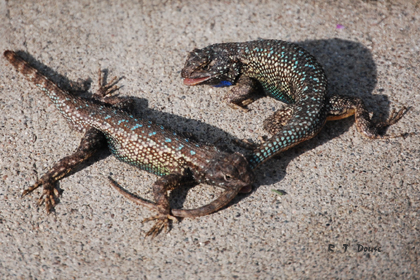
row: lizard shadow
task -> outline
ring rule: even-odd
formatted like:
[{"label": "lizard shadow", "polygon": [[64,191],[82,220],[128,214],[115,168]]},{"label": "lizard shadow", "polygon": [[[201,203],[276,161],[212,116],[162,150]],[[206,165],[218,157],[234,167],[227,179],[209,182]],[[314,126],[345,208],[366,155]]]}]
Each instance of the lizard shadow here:
[{"label": "lizard shadow", "polygon": [[[387,95],[376,94],[372,94],[377,84],[377,69],[370,50],[358,42],[334,38],[335,39],[315,40],[301,41],[296,43],[311,53],[323,67],[328,80],[328,94],[355,96],[362,98],[366,105],[369,111],[373,112],[373,118],[376,122],[379,119],[384,120],[389,116],[391,103]],[[317,136],[294,147],[269,160],[270,164],[264,163],[259,169],[264,171],[264,179],[256,177],[258,183],[271,184],[275,183],[283,179],[286,174],[285,170],[290,161],[304,153],[317,147],[346,132],[354,123],[354,117],[350,117],[345,119],[327,122],[325,126]],[[357,132],[354,137],[364,137]],[[382,92],[385,90],[379,87],[378,91]],[[278,102],[273,99],[269,98],[274,102]],[[271,160],[275,160],[274,164]]]}]

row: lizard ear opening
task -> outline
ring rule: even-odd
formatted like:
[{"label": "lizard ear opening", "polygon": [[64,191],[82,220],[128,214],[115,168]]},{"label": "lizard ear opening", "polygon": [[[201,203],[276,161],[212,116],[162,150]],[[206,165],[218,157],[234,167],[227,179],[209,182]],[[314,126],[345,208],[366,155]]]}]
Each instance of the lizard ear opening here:
[{"label": "lizard ear opening", "polygon": [[235,56],[231,57],[230,58],[231,62],[242,63],[240,64],[245,64],[245,65],[250,63],[251,62],[247,59],[238,55]]}]

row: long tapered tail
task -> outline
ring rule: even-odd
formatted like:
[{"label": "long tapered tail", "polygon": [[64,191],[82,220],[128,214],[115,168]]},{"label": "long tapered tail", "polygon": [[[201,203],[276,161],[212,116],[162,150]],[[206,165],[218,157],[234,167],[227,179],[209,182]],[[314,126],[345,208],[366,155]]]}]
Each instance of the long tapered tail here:
[{"label": "long tapered tail", "polygon": [[4,57],[21,73],[30,81],[34,83],[38,87],[49,97],[50,97],[53,102],[56,103],[58,99],[68,97],[69,94],[61,89],[54,83],[29,64],[24,60],[16,53],[14,51],[6,50],[4,53]]}]

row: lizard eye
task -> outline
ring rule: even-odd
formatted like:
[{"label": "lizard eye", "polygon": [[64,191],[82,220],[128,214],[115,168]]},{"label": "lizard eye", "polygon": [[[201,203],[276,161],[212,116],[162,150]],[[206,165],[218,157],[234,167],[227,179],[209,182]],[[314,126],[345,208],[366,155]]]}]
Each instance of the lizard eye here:
[{"label": "lizard eye", "polygon": [[224,178],[226,181],[230,181],[232,178],[229,174],[225,174],[224,177]]}]

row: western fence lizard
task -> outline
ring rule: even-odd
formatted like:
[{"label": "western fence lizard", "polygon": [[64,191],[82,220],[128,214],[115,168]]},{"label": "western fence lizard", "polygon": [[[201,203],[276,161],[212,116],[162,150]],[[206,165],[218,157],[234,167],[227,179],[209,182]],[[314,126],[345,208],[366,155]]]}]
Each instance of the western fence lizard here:
[{"label": "western fence lizard", "polygon": [[207,84],[219,87],[235,85],[230,94],[225,97],[232,106],[241,108],[253,102],[253,96],[260,86],[266,94],[289,105],[287,108],[278,111],[264,121],[264,129],[274,136],[256,147],[249,157],[250,165],[254,168],[275,155],[315,136],[321,129],[327,120],[336,120],[355,115],[357,129],[364,136],[371,139],[396,137],[406,135],[380,135],[378,131],[397,122],[406,110],[405,106],[397,113],[393,110],[388,120],[380,123],[373,123],[363,101],[359,98],[335,95],[331,97],[327,96],[327,80],[322,67],[311,54],[296,44],[277,40],[259,40],[241,43],[226,43],[210,45],[202,49],[194,49],[189,55],[180,75],[184,78],[184,84],[189,85]]},{"label": "western fence lizard", "polygon": [[[157,215],[146,220],[156,220],[156,223],[147,234],[155,236],[163,229],[168,227],[169,221],[173,216],[184,217],[192,217],[205,215],[217,210],[224,206],[234,198],[241,188],[249,186],[254,181],[254,174],[244,156],[238,153],[224,153],[214,146],[203,144],[193,141],[150,121],[139,119],[128,113],[130,107],[117,97],[108,96],[113,91],[112,82],[103,87],[100,77],[101,89],[91,99],[81,98],[61,89],[12,51],[5,51],[4,55],[9,62],[47,95],[57,108],[75,129],[85,133],[76,152],[55,164],[53,168],[44,175],[32,186],[24,191],[22,197],[43,185],[43,193],[39,200],[39,204],[45,203],[48,213],[55,206],[59,193],[56,187],[56,183],[79,164],[91,157],[94,153],[108,144],[109,148],[116,158],[139,168],[160,176],[153,186],[154,197],[156,204],[135,197],[119,188],[114,180],[110,179],[112,185],[122,194],[137,203],[157,211]],[[186,210],[180,209],[170,209],[167,191],[172,190],[189,182],[202,183],[218,186],[225,189],[221,196],[210,204],[197,209]]]}]

